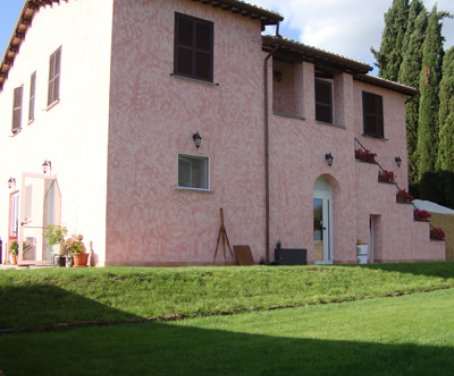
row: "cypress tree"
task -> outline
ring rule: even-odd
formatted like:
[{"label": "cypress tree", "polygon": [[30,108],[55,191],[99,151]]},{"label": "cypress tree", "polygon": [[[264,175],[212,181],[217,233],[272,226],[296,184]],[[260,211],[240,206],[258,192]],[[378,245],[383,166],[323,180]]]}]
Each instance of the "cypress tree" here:
[{"label": "cypress tree", "polygon": [[438,140],[438,109],[439,105],[438,92],[439,84],[441,76],[441,68],[444,51],[443,50],[443,43],[444,39],[441,34],[442,25],[441,20],[450,14],[443,12],[438,12],[436,4],[432,10],[429,17],[427,31],[422,48],[422,67],[419,84],[420,96],[418,136],[417,147],[418,169],[418,177],[421,178],[425,172],[434,170],[438,152],[437,150]]},{"label": "cypress tree", "polygon": [[447,52],[444,58],[442,72],[442,79],[440,83],[439,102],[440,100],[438,119],[439,117],[439,141],[438,156],[436,166],[438,170],[454,171],[454,47],[451,47]]},{"label": "cypress tree", "polygon": [[[403,59],[399,71],[398,81],[407,85],[414,87],[419,87],[419,80],[422,64],[422,46],[426,32],[428,19],[428,14],[423,4],[420,0],[413,0],[410,7],[409,16],[404,38],[403,55]],[[417,156],[416,151],[419,114],[419,96],[416,96],[406,104],[406,119],[407,141],[409,178],[410,184],[415,184],[418,180]]]},{"label": "cypress tree", "polygon": [[372,50],[373,53],[377,61],[377,65],[379,68],[379,76],[386,79],[397,81],[399,72],[399,69],[402,62],[402,50],[409,10],[409,0],[393,0],[393,4],[385,14],[385,28],[383,32],[381,45],[379,51]]}]

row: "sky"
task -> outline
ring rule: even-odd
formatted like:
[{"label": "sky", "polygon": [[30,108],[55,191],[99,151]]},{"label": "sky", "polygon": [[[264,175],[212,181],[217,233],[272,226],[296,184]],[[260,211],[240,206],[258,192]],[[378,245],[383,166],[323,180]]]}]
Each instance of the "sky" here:
[{"label": "sky", "polygon": [[[384,14],[391,5],[393,0],[252,0],[246,0],[247,2],[279,12],[285,19],[281,26],[280,34],[300,42],[373,65],[374,60],[370,47],[379,48],[384,25]],[[25,0],[0,0],[0,58],[2,58]],[[445,19],[443,29],[446,49],[454,45],[454,19]],[[454,0],[424,0],[426,7],[430,10],[436,2],[439,10],[444,10],[454,14]],[[274,30],[268,30],[267,33],[274,33]]]}]

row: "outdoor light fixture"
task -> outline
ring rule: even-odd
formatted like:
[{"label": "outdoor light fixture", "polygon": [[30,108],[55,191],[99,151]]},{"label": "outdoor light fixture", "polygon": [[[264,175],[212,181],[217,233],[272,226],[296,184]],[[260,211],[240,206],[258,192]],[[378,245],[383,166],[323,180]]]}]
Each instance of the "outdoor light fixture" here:
[{"label": "outdoor light fixture", "polygon": [[395,157],[395,161],[398,167],[400,168],[401,166],[402,160],[400,156],[396,156],[398,157]]},{"label": "outdoor light fixture", "polygon": [[8,185],[9,189],[15,189],[16,187],[16,179],[12,177],[10,177],[8,181]]},{"label": "outdoor light fixture", "polygon": [[50,173],[48,174],[50,174],[52,169],[52,165],[51,161],[47,160],[45,160],[42,165],[43,173],[44,174]]},{"label": "outdoor light fixture", "polygon": [[283,75],[282,71],[278,70],[275,70],[273,73],[276,80],[280,83],[282,81]]},{"label": "outdoor light fixture", "polygon": [[329,167],[331,167],[333,163],[334,158],[331,153],[331,152],[327,154],[325,154],[325,159],[327,162]]},{"label": "outdoor light fixture", "polygon": [[199,132],[195,132],[197,133],[194,133],[192,137],[193,137],[194,143],[197,149],[201,146],[202,137],[200,136]]}]

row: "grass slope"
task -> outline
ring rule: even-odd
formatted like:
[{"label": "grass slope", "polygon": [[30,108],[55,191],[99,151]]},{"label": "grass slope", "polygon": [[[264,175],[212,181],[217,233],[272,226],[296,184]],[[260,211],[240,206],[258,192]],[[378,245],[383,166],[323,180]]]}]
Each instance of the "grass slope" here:
[{"label": "grass slope", "polygon": [[[391,298],[375,299],[346,303],[313,306],[275,311],[263,311],[220,317],[199,318],[169,323],[156,323],[75,329],[71,330],[0,336],[0,366],[7,375],[167,375],[348,375],[432,375],[443,376],[452,375],[454,362],[454,289]],[[75,362],[76,353],[83,353],[83,363]]]},{"label": "grass slope", "polygon": [[167,318],[180,315],[211,315],[272,308],[278,306],[299,306],[406,294],[454,287],[454,264],[433,264],[383,265],[362,267],[352,266],[319,267],[315,266],[295,267],[264,267],[190,268],[117,268],[95,269],[54,269],[0,272],[0,329],[19,328],[37,329],[58,323],[96,320],[113,321],[135,320],[142,318]]}]

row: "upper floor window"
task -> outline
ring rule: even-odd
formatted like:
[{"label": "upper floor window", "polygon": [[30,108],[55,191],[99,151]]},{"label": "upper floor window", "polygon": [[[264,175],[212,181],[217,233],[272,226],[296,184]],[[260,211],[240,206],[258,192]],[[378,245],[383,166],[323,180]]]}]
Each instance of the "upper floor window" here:
[{"label": "upper floor window", "polygon": [[209,158],[205,156],[200,156],[179,154],[178,159],[178,187],[183,188],[199,189],[208,190],[209,188]]},{"label": "upper floor window", "polygon": [[33,121],[35,117],[35,101],[36,81],[36,72],[35,72],[31,75],[30,80],[30,88],[29,105],[29,109],[28,118],[29,122]]},{"label": "upper floor window", "polygon": [[332,93],[332,83],[326,80],[316,79],[315,82],[315,92],[316,114],[316,120],[328,123],[333,123],[333,116]]},{"label": "upper floor window", "polygon": [[16,133],[21,130],[22,126],[21,122],[22,118],[22,112],[23,90],[23,86],[14,89],[13,100],[13,110],[12,129],[12,133]]},{"label": "upper floor window", "polygon": [[211,22],[177,13],[175,15],[175,41],[174,64],[174,73],[180,75],[208,81],[213,81],[213,23]]},{"label": "upper floor window", "polygon": [[60,96],[60,82],[61,60],[61,46],[50,56],[49,74],[48,95],[48,106],[59,100]]},{"label": "upper floor window", "polygon": [[363,108],[363,119],[364,135],[380,138],[384,138],[383,104],[383,100],[382,96],[366,92],[362,92]]}]

